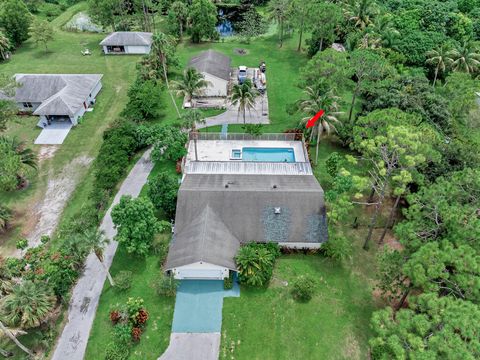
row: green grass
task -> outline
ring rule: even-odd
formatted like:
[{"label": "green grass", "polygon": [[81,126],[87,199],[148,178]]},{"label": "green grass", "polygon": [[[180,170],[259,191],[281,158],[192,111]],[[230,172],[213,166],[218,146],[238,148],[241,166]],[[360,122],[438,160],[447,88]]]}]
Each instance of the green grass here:
[{"label": "green grass", "polygon": [[149,313],[149,320],[140,342],[131,348],[130,359],[154,359],[161,355],[168,347],[175,299],[171,298],[161,297],[156,294],[155,283],[159,278],[161,270],[157,255],[152,254],[144,258],[139,258],[127,253],[120,246],[111,268],[112,277],[122,270],[127,270],[133,273],[131,288],[124,292],[120,292],[116,289],[111,287],[108,282],[105,283],[88,343],[85,359],[100,360],[104,359],[104,347],[113,340],[112,332],[112,325],[109,319],[109,314],[112,306],[125,303],[129,297],[140,297],[144,299],[145,307]]},{"label": "green grass", "polygon": [[[369,287],[365,283],[364,279],[337,263],[318,255],[285,255],[277,260],[272,281],[266,289],[241,288],[241,296],[237,298],[228,298],[224,300],[223,314],[222,341],[219,359],[260,359],[264,360],[299,359],[367,359],[367,342],[370,334],[369,325],[370,316],[374,308]],[[298,275],[309,275],[316,280],[316,289],[314,297],[307,303],[299,303],[291,297],[291,283]]]}]

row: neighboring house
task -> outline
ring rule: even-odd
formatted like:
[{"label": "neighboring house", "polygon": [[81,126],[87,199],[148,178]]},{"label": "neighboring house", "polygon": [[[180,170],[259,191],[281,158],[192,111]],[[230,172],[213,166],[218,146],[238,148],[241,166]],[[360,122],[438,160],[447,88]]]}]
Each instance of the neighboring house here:
[{"label": "neighboring house", "polygon": [[194,57],[189,61],[188,66],[194,68],[203,75],[205,80],[209,82],[209,84],[201,96],[210,97],[226,97],[228,92],[228,87],[231,76],[231,59],[227,56],[221,53],[211,50],[207,50]]},{"label": "neighboring house", "polygon": [[[222,279],[228,276],[230,270],[236,271],[234,258],[241,245],[253,241],[264,243],[273,241],[283,247],[300,248],[319,248],[328,238],[324,192],[312,172],[302,141],[242,140],[221,140],[221,135],[215,140],[204,140],[200,139],[196,141],[196,156],[194,141],[190,142],[182,184],[179,188],[174,231],[165,268],[179,279]],[[232,151],[247,151],[244,148],[260,150],[260,160],[230,160]],[[287,149],[295,154],[289,163],[275,155],[269,159],[272,149],[281,152]],[[206,134],[204,136],[213,139],[214,134]],[[233,137],[237,134],[227,134]],[[201,160],[196,161],[193,156]],[[281,134],[286,136],[294,134]]]},{"label": "neighboring house", "polygon": [[103,48],[104,54],[149,54],[151,49],[152,41],[152,33],[144,32],[114,32],[101,41],[100,44]]},{"label": "neighboring house", "polygon": [[19,86],[16,90],[15,101],[21,111],[31,112],[35,115],[41,116],[37,125],[43,128],[47,125],[55,121],[70,121],[73,125],[77,125],[79,119],[94,102],[97,95],[102,87],[101,79],[103,75],[99,74],[16,74],[15,78]]}]

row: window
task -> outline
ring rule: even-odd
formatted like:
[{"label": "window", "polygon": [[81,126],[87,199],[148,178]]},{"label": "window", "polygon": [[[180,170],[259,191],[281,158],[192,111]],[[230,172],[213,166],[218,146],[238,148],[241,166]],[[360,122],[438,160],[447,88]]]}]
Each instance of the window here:
[{"label": "window", "polygon": [[32,103],[28,102],[23,102],[23,107],[26,108],[30,108],[34,107],[32,105]]}]

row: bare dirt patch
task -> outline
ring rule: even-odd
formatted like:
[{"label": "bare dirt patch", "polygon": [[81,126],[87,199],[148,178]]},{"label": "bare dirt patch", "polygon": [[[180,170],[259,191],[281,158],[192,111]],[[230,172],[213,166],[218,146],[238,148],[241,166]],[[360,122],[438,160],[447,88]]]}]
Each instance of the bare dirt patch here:
[{"label": "bare dirt patch", "polygon": [[59,146],[55,145],[44,145],[40,147],[40,148],[38,156],[39,162],[53,158],[53,155],[54,157],[56,151],[58,150]]},{"label": "bare dirt patch", "polygon": [[345,339],[345,343],[343,349],[343,355],[345,359],[349,359],[354,360],[360,359],[361,355],[360,347],[358,342],[352,334],[348,334]]},{"label": "bare dirt patch", "polygon": [[29,217],[36,219],[36,224],[26,237],[29,243],[29,247],[31,247],[39,245],[41,237],[45,235],[51,236],[58,224],[62,211],[75,188],[78,181],[81,168],[87,167],[93,159],[85,156],[81,156],[74,159],[68,164],[63,169],[59,175],[49,180],[45,194],[42,200],[33,208]]}]

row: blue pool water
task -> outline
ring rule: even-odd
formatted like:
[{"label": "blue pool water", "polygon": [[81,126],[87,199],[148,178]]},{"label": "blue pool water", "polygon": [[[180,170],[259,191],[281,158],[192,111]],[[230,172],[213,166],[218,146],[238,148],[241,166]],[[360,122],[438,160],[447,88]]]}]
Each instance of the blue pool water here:
[{"label": "blue pool water", "polygon": [[273,162],[295,162],[295,157],[293,148],[271,148],[249,147],[244,147],[242,150],[242,160],[245,161]]}]

